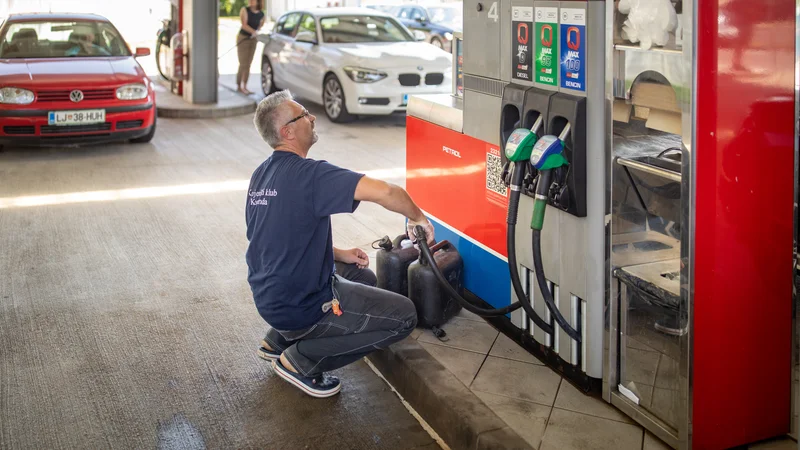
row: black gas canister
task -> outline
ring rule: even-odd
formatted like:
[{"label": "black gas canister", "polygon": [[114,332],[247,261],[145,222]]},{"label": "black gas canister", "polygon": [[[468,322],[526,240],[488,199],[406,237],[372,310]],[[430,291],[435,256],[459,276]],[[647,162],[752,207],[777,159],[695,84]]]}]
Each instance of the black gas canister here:
[{"label": "black gas canister", "polygon": [[387,236],[377,242],[379,249],[376,256],[377,262],[376,268],[377,286],[379,288],[394,292],[407,297],[408,291],[407,271],[410,264],[419,257],[420,253],[418,249],[413,246],[407,235],[403,234],[398,236],[391,242]]},{"label": "black gas canister", "polygon": [[[423,254],[408,266],[408,296],[414,304],[418,314],[418,326],[424,328],[437,328],[446,322],[460,311],[461,307],[460,303],[449,295],[446,290],[439,282],[433,270],[425,259]],[[454,246],[445,240],[431,247],[430,249],[437,266],[444,277],[456,291],[460,293],[462,286],[463,264],[462,258]]]}]

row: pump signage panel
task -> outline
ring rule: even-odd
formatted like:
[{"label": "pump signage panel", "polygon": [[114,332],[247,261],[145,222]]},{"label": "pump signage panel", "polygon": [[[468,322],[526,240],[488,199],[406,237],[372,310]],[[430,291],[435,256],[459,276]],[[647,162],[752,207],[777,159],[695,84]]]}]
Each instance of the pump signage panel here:
[{"label": "pump signage panel", "polygon": [[585,92],[586,88],[586,9],[561,8],[560,13],[560,57],[561,79],[560,87]]},{"label": "pump signage panel", "polygon": [[559,42],[558,7],[535,7],[535,15],[536,33],[534,37],[535,41],[535,82],[552,86],[558,86],[558,50]]},{"label": "pump signage panel", "polygon": [[534,47],[533,36],[533,7],[524,7],[512,6],[512,13],[512,79],[523,80],[529,82],[533,82],[533,69],[532,64]]}]

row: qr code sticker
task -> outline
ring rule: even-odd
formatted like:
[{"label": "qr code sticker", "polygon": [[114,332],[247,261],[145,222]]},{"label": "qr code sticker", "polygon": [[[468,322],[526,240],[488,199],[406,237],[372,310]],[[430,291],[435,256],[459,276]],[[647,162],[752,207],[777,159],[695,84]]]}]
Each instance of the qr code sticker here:
[{"label": "qr code sticker", "polygon": [[501,157],[487,152],[486,173],[486,183],[487,189],[500,195],[505,197],[507,194],[507,188],[502,179],[502,162]]}]

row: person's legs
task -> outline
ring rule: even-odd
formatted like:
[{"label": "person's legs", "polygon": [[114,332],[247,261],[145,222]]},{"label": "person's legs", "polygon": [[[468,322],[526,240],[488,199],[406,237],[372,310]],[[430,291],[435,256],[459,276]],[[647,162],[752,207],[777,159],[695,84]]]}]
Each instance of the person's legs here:
[{"label": "person's legs", "polygon": [[338,274],[347,280],[358,283],[364,284],[370,286],[377,286],[377,278],[374,272],[368,268],[360,269],[354,264],[348,264],[336,261],[335,263],[336,273]]},{"label": "person's legs", "polygon": [[[292,345],[293,341],[289,341],[276,330],[270,328],[261,343],[257,352],[260,357],[267,360],[272,360],[277,358],[287,348]],[[354,264],[348,264],[335,261],[336,273],[347,280],[369,286],[377,286],[377,278],[374,272],[368,268],[359,268]]]},{"label": "person's legs", "polygon": [[271,361],[278,358],[284,350],[298,340],[303,338],[315,328],[311,327],[307,329],[289,332],[284,332],[288,338],[273,328],[269,328],[265,336],[261,342],[257,354],[263,359]]},{"label": "person's legs", "polygon": [[283,351],[279,360],[273,362],[279,375],[310,394],[318,396],[310,387],[314,382],[324,383],[323,373],[346,366],[377,350],[382,349],[408,336],[416,326],[417,318],[413,303],[406,297],[388,291],[349,281],[337,275],[334,284],[334,289],[342,314],[337,316],[331,309],[312,329],[303,331],[304,337],[288,336],[296,341]]},{"label": "person's legs", "polygon": [[252,94],[253,92],[246,88],[249,78],[250,71],[255,52],[256,51],[257,41],[255,38],[246,38],[245,41],[240,44],[240,47],[244,47],[245,58],[242,70],[242,87],[245,93]]},{"label": "person's legs", "polygon": [[[247,55],[243,40],[248,38],[241,34],[237,34],[236,43],[237,41],[237,54],[239,63],[239,67],[237,73],[236,79],[237,87],[237,91],[243,92],[242,87],[243,74],[245,70],[245,62],[247,58]],[[249,72],[249,62],[247,65],[247,69]]]}]

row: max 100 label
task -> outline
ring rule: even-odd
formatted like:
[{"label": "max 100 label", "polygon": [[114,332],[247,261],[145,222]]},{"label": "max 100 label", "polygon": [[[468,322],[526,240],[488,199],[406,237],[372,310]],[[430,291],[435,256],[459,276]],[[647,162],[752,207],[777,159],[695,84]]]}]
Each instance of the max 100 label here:
[{"label": "max 100 label", "polygon": [[561,87],[581,91],[586,91],[586,11],[582,9],[562,8],[560,12],[560,37],[559,41],[560,53]]}]

